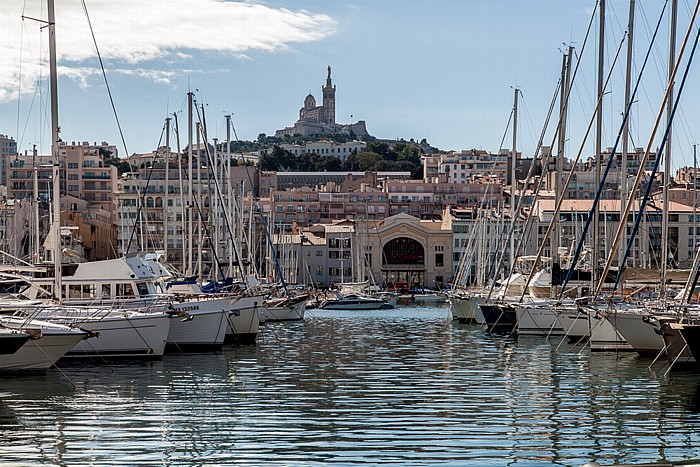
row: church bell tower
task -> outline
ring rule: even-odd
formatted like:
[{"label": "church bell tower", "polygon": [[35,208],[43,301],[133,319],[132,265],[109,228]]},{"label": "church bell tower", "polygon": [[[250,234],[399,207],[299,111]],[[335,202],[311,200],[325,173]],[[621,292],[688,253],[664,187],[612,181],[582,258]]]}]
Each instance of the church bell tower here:
[{"label": "church bell tower", "polygon": [[328,65],[328,72],[326,84],[322,89],[323,97],[323,123],[333,125],[336,123],[335,118],[335,95],[336,87],[332,85],[331,74],[331,67]]}]

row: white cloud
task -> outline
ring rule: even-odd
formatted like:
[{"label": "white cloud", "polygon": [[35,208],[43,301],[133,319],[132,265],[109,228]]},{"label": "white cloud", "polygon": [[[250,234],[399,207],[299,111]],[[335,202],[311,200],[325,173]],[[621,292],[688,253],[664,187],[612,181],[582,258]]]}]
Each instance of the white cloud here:
[{"label": "white cloud", "polygon": [[[197,51],[213,51],[226,53],[238,58],[247,59],[251,50],[272,51],[287,49],[290,44],[320,40],[334,32],[336,22],[327,15],[276,8],[257,3],[216,0],[85,0],[102,58],[109,61],[132,65],[143,62],[173,59],[190,60]],[[0,101],[16,98],[21,74],[22,92],[33,92],[34,85],[47,61],[48,36],[46,28],[39,32],[41,24],[30,20],[22,21],[21,16],[46,19],[45,0],[4,1],[0,2],[0,17],[4,18],[0,32],[0,56],[4,58],[0,71]],[[83,86],[87,86],[87,77],[96,73],[96,69],[84,67],[80,64],[97,56],[80,0],[62,0],[56,2],[56,14],[58,55],[62,73],[76,80]],[[124,69],[121,73],[143,77],[161,83],[169,83],[173,72],[140,69]]]}]

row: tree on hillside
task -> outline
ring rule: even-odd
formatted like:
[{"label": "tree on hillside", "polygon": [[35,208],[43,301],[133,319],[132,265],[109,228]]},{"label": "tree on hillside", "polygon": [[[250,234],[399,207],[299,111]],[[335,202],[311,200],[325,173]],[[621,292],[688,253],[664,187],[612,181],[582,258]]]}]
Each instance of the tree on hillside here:
[{"label": "tree on hillside", "polygon": [[366,172],[376,170],[377,163],[383,159],[379,154],[369,151],[363,151],[358,154],[355,158],[356,165],[358,170]]}]

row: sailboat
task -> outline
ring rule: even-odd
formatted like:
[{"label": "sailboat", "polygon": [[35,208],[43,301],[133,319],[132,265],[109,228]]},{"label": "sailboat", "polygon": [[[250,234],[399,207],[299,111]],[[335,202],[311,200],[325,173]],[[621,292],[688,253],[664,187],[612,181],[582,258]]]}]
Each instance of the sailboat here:
[{"label": "sailboat", "polygon": [[[3,326],[19,330],[31,329],[35,337],[23,345],[19,352],[26,351],[4,363],[14,368],[45,368],[52,365],[64,355],[98,357],[115,356],[124,357],[143,356],[154,357],[162,356],[170,323],[169,315],[162,312],[144,313],[116,308],[66,307],[63,303],[64,294],[69,290],[62,281],[62,266],[60,216],[60,171],[57,78],[54,1],[48,0],[49,51],[53,170],[53,214],[50,234],[53,246],[51,252],[54,267],[52,284],[43,289],[46,296],[40,300],[0,300],[0,321]],[[89,342],[83,340],[87,337],[92,337]],[[35,356],[44,357],[32,361]]]}]

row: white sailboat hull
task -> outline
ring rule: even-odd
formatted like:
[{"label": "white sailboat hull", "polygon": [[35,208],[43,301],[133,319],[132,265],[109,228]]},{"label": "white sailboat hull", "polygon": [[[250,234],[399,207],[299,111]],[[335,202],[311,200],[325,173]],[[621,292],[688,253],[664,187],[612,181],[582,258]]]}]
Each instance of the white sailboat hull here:
[{"label": "white sailboat hull", "polygon": [[0,367],[6,362],[27,342],[29,338],[26,334],[8,329],[4,329],[0,328]]},{"label": "white sailboat hull", "polygon": [[634,350],[642,354],[657,355],[665,346],[663,337],[656,332],[658,323],[656,320],[649,322],[648,316],[650,315],[632,311],[609,314],[606,318],[611,323]]},{"label": "white sailboat hull", "polygon": [[50,368],[72,348],[77,344],[85,339],[87,334],[78,330],[67,330],[65,331],[44,331],[40,338],[28,341],[4,363],[0,365],[0,369],[5,370],[40,370]]},{"label": "white sailboat hull", "polygon": [[82,358],[148,358],[159,357],[163,355],[171,322],[170,316],[162,313],[149,314],[132,312],[123,313],[113,312],[98,318],[85,313],[75,312],[71,314],[58,312],[41,314],[44,319],[50,319],[66,324],[73,324],[98,335],[98,337],[79,342],[67,353],[65,357]]},{"label": "white sailboat hull", "polygon": [[306,307],[306,300],[304,300],[294,304],[279,306],[269,306],[264,307],[261,314],[264,321],[294,321],[303,320],[304,318]]},{"label": "white sailboat hull", "polygon": [[172,317],[166,345],[168,350],[176,350],[212,349],[223,346],[228,324],[227,319],[230,303],[229,298],[217,298],[215,299],[201,299],[189,301],[172,303],[172,307],[175,312],[180,312],[180,314]]},{"label": "white sailboat hull", "polygon": [[557,319],[557,312],[552,304],[546,303],[526,303],[516,306],[517,320],[517,331],[519,335],[556,336],[564,336],[564,330]]},{"label": "white sailboat hull", "polygon": [[455,319],[462,323],[472,323],[475,321],[474,317],[474,313],[471,306],[469,298],[470,297],[454,295],[449,297],[449,301],[451,305],[453,319]]},{"label": "white sailboat hull", "polygon": [[226,344],[254,344],[259,330],[260,316],[263,309],[263,295],[257,295],[255,296],[247,296],[232,298],[230,300],[230,309],[227,318],[227,327],[225,341]]}]

